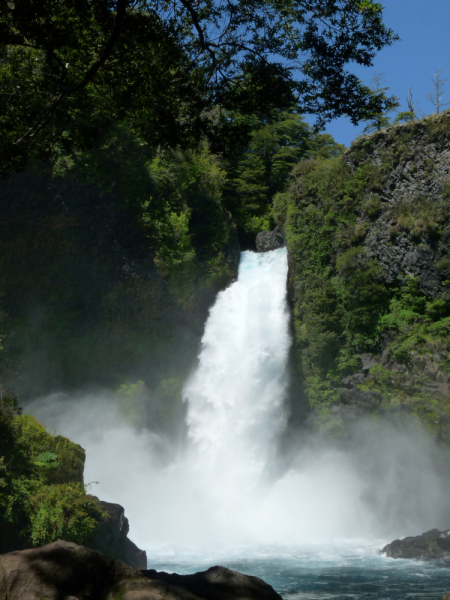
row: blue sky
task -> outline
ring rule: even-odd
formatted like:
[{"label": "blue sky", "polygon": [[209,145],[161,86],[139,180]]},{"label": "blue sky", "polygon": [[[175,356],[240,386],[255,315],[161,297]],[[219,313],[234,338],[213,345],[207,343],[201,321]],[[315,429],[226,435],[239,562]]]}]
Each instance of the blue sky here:
[{"label": "blue sky", "polygon": [[[353,72],[365,83],[369,85],[375,72],[385,73],[383,85],[390,88],[389,93],[398,96],[402,104],[401,108],[406,110],[406,97],[411,83],[414,101],[420,101],[416,108],[427,115],[436,110],[427,99],[427,95],[432,89],[432,76],[440,68],[445,70],[441,76],[447,80],[443,102],[450,101],[450,0],[381,0],[384,7],[384,22],[402,38],[392,46],[381,51],[374,59],[374,68],[353,68]],[[330,123],[325,130],[334,136],[336,141],[347,146],[360,135],[365,125],[353,126],[347,118],[341,118]]]}]

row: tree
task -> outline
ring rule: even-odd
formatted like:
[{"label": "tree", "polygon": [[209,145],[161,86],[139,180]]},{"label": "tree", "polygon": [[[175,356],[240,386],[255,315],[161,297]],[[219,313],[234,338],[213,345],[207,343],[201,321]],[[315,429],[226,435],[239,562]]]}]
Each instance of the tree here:
[{"label": "tree", "polygon": [[211,108],[218,105],[248,114],[272,107],[298,105],[302,112],[317,115],[318,126],[345,113],[356,124],[371,107],[388,107],[389,99],[373,97],[347,66],[350,62],[369,67],[377,51],[399,39],[382,21],[382,5],[372,0],[175,0],[169,3],[157,0],[0,0],[1,163],[3,172],[23,168],[33,152],[44,158],[53,155],[57,144],[64,148],[89,145],[97,132],[113,121],[124,118],[147,137],[169,143],[194,143],[205,131],[218,140],[226,120],[212,121],[208,115]]},{"label": "tree", "polygon": [[441,102],[444,94],[444,90],[443,87],[447,79],[442,79],[440,76],[444,69],[438,69],[437,73],[433,75],[433,79],[432,79],[434,90],[428,94],[427,98],[436,108],[436,114],[439,114],[441,107],[450,105],[450,102],[444,103]]},{"label": "tree", "polygon": [[314,131],[294,108],[287,110],[271,110],[267,114],[246,116],[238,113],[227,113],[231,124],[245,122],[250,128],[249,140],[244,144],[228,143],[224,155],[228,177],[224,201],[236,221],[240,237],[244,244],[251,246],[255,236],[259,231],[273,227],[271,211],[273,195],[285,189],[293,168],[301,160],[307,158],[329,158],[339,155],[345,150],[344,146],[337,144],[329,134],[320,134]]},{"label": "tree", "polygon": [[370,90],[373,100],[373,106],[368,109],[362,121],[368,121],[368,125],[364,128],[363,133],[366,134],[386,128],[390,125],[390,119],[388,116],[388,111],[396,108],[399,104],[397,97],[387,98],[385,93],[390,87],[382,87],[383,77],[384,73],[375,73],[372,79],[372,85]]},{"label": "tree", "polygon": [[414,122],[417,118],[417,114],[416,107],[419,102],[413,102],[412,87],[411,83],[408,93],[406,97],[408,110],[406,111],[398,111],[398,113],[394,120],[394,124],[405,122]]}]

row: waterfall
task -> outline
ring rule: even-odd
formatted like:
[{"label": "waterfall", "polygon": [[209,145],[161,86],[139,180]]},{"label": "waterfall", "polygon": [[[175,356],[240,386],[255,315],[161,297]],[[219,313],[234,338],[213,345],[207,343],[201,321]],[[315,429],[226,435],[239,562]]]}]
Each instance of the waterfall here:
[{"label": "waterfall", "polygon": [[260,480],[272,459],[277,437],[285,425],[285,414],[283,405],[286,382],[286,365],[290,342],[288,327],[288,313],[286,299],[287,258],[285,248],[262,254],[242,252],[238,280],[227,289],[219,294],[206,323],[197,370],[185,388],[184,397],[188,404],[188,418],[189,438],[196,456],[196,468],[205,476],[214,472],[221,495],[236,496],[237,490],[250,492]]}]

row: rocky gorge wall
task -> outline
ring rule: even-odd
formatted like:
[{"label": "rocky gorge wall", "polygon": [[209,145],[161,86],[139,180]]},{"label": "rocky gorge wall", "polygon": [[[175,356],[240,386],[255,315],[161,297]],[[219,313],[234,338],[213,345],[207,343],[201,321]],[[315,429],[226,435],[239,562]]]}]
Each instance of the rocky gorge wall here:
[{"label": "rocky gorge wall", "polygon": [[388,414],[401,420],[405,414],[411,414],[425,424],[438,437],[448,440],[450,419],[450,111],[359,138],[343,156],[329,161],[304,161],[297,166],[287,192],[275,196],[274,212],[278,224],[284,228],[289,256],[289,295],[293,312],[294,354],[294,379],[297,383],[297,402],[301,410],[307,410],[316,425],[334,435],[342,435],[352,417],[368,413]]}]

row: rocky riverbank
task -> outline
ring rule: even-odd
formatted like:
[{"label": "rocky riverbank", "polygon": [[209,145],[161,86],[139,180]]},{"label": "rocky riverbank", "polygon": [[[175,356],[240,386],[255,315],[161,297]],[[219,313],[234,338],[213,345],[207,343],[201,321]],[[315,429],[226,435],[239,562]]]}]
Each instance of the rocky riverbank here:
[{"label": "rocky riverbank", "polygon": [[34,600],[39,597],[48,600],[74,600],[78,598],[85,600],[115,599],[128,600],[157,600],[163,598],[167,600],[282,600],[272,587],[259,578],[241,574],[222,567],[213,567],[204,572],[183,576],[150,570],[140,571],[83,546],[63,541],[58,541],[43,547],[0,555],[0,600]]}]

